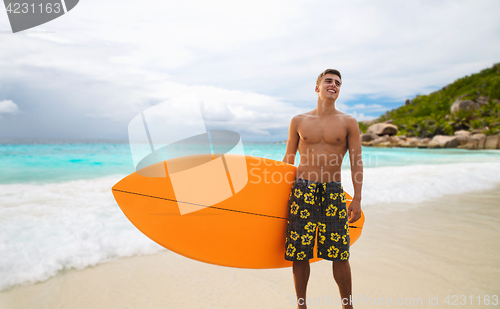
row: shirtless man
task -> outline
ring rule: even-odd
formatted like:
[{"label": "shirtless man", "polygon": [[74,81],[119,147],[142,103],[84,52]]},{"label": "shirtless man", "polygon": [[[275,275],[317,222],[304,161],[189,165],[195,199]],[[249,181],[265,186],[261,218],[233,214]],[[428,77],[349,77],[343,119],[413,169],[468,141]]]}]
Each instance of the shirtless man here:
[{"label": "shirtless man", "polygon": [[[333,276],[338,285],[344,308],[352,308],[350,301],[352,293],[351,274],[349,262],[349,231],[348,224],[357,221],[361,215],[361,192],[363,177],[360,136],[358,124],[354,118],[337,110],[335,104],[342,84],[340,71],[329,69],[319,75],[315,89],[318,94],[317,107],[312,111],[295,116],[291,121],[284,162],[294,164],[296,152],[300,152],[300,162],[295,180],[290,194],[285,259],[293,261],[293,272],[298,308],[307,308],[306,299],[306,292],[310,271],[309,259],[313,258],[313,248],[317,233],[317,257],[333,261]],[[349,151],[354,195],[347,214],[345,197],[341,184],[341,163],[348,149]]]}]

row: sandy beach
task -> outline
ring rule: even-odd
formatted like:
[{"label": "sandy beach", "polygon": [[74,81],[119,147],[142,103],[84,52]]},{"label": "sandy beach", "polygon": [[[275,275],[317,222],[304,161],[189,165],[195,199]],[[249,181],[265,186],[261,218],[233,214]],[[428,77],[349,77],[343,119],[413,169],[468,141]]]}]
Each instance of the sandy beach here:
[{"label": "sandy beach", "polygon": [[[428,308],[447,307],[454,303],[461,307],[476,308],[485,307],[484,300],[494,301],[493,295],[500,295],[500,257],[498,253],[500,241],[500,185],[493,189],[458,195],[445,196],[423,204],[412,204],[411,210],[397,211],[398,207],[406,210],[408,205],[392,204],[394,211],[387,213],[377,210],[376,206],[365,209],[366,221],[362,237],[351,249],[351,264],[353,275],[353,292],[357,308],[388,306]],[[31,285],[16,287],[0,292],[0,308],[12,309],[43,308],[142,308],[295,308],[291,269],[257,270],[226,268],[197,262],[167,251],[158,254],[121,259],[80,270],[67,270],[46,281]],[[309,308],[338,308],[338,291],[331,274],[331,263],[322,261],[312,265],[308,294]]]}]

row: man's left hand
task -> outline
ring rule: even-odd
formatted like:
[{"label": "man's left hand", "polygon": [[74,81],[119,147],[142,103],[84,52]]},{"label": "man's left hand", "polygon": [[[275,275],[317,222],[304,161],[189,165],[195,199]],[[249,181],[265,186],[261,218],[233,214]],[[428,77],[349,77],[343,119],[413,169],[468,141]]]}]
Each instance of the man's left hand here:
[{"label": "man's left hand", "polygon": [[348,222],[351,223],[355,222],[360,219],[361,215],[361,209],[360,200],[352,200],[350,204],[348,210]]}]

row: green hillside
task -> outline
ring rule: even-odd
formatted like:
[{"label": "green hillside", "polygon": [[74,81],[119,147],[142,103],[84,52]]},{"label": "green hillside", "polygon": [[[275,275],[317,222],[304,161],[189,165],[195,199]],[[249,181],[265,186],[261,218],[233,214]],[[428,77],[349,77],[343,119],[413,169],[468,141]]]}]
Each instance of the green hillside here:
[{"label": "green hillside", "polygon": [[[389,120],[398,127],[398,135],[429,137],[439,134],[453,135],[454,131],[461,130],[483,129],[483,133],[490,135],[500,133],[500,62],[492,67],[459,79],[440,90],[427,95],[419,95],[408,104],[392,110],[379,118],[374,122],[383,122]],[[461,110],[452,116],[450,110],[451,106],[456,99],[477,101],[481,97],[486,97],[488,102],[476,110]],[[364,133],[369,126],[360,122],[360,128]]]}]

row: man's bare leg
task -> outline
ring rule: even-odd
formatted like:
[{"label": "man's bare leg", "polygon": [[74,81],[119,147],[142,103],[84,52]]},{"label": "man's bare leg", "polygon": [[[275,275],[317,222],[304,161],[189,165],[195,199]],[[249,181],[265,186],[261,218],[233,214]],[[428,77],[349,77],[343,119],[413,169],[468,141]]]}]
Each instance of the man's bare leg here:
[{"label": "man's bare leg", "polygon": [[304,261],[293,261],[293,272],[295,288],[297,297],[298,307],[300,309],[307,309],[306,300],[306,295],[307,285],[310,273],[310,268],[309,259]]},{"label": "man's bare leg", "polygon": [[[332,265],[333,273],[334,278],[338,286],[343,306],[344,309],[349,309],[353,308],[352,304],[350,303],[352,291],[351,271],[349,261],[333,261]],[[345,300],[347,297],[347,301]]]}]

